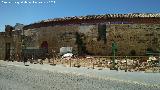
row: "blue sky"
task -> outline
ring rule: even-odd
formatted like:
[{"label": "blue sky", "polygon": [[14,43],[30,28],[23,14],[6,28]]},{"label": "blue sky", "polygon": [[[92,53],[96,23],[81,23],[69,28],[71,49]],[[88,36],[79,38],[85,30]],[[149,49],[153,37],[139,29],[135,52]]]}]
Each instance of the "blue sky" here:
[{"label": "blue sky", "polygon": [[[28,24],[43,20],[51,18],[63,17],[70,16],[74,16],[89,15],[98,14],[117,13],[160,13],[160,0],[0,0],[0,31],[4,31],[5,24],[6,25],[13,25],[13,26],[17,23]],[[22,4],[10,3],[5,4],[3,3],[4,1],[7,2],[15,2],[28,1],[26,2],[32,1],[39,2],[44,2],[55,1],[55,5],[54,3],[32,4],[34,3],[28,4]]]}]

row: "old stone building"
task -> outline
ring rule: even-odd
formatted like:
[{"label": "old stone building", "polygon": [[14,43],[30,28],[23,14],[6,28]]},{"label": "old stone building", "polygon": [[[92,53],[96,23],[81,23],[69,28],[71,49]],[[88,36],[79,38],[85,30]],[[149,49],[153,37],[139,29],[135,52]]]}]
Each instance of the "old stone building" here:
[{"label": "old stone building", "polygon": [[0,59],[4,59],[2,60],[7,59],[11,58],[10,57],[10,56],[14,56],[14,58],[17,58],[18,55],[16,57],[16,54],[18,54],[20,55],[21,51],[21,30],[15,30],[14,27],[10,26],[11,25],[6,25],[5,28],[5,32],[0,32],[0,40],[1,38],[0,45],[0,50],[1,48],[0,53]]},{"label": "old stone building", "polygon": [[[1,38],[0,44],[1,48],[1,59],[2,59],[6,58],[8,53],[7,52],[6,54],[8,46],[12,51],[12,47],[14,52],[16,56],[22,52],[22,48],[29,49],[34,49],[47,48],[48,52],[50,52],[54,51],[58,53],[59,53],[61,47],[73,47],[73,49],[74,53],[79,54],[103,55],[112,55],[112,43],[115,42],[117,46],[117,51],[116,55],[146,55],[146,52],[149,51],[155,52],[159,52],[160,47],[159,42],[160,44],[160,14],[141,14],[135,13],[137,14],[116,14],[94,15],[90,15],[86,16],[57,18],[53,19],[44,20],[39,22],[24,26],[22,30],[18,30],[10,29],[13,31],[6,30],[5,32],[1,32],[0,38]],[[10,34],[12,35],[8,36],[8,32],[12,33]],[[9,45],[7,44],[10,43]]]}]

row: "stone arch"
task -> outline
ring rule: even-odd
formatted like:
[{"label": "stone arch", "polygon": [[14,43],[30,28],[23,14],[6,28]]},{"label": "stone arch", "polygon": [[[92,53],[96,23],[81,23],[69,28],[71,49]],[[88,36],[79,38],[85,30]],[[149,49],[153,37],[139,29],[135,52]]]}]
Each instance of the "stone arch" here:
[{"label": "stone arch", "polygon": [[47,41],[43,41],[41,44],[41,48],[48,49],[48,42]]}]

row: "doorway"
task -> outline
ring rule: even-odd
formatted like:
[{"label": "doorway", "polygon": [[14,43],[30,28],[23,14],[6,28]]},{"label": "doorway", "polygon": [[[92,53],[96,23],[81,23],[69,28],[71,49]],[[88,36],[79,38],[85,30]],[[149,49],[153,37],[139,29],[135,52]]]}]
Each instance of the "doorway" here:
[{"label": "doorway", "polygon": [[10,50],[11,44],[10,43],[6,43],[5,46],[5,60],[9,60],[10,58],[10,52],[11,48]]},{"label": "doorway", "polygon": [[48,49],[48,42],[47,41],[43,41],[41,44],[41,48],[46,49]]}]

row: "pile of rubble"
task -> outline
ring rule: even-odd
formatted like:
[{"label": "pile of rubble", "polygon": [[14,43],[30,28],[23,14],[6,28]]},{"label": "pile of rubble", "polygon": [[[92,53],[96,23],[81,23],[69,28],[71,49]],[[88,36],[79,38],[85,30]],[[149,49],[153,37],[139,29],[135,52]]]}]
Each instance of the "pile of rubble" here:
[{"label": "pile of rubble", "polygon": [[[123,70],[131,72],[139,71],[150,72],[160,72],[160,67],[159,60],[152,56],[151,58],[150,56],[148,60],[134,59],[127,59],[129,58],[121,59],[115,59],[115,62],[114,67],[118,70]],[[66,60],[62,59],[60,60],[64,63],[61,64],[69,65],[71,67],[82,67],[97,68],[101,69],[106,68],[112,68],[113,66],[113,64],[112,59],[99,59],[92,57],[88,58],[88,57],[84,58],[71,58]],[[57,61],[59,61],[58,59]]]}]

